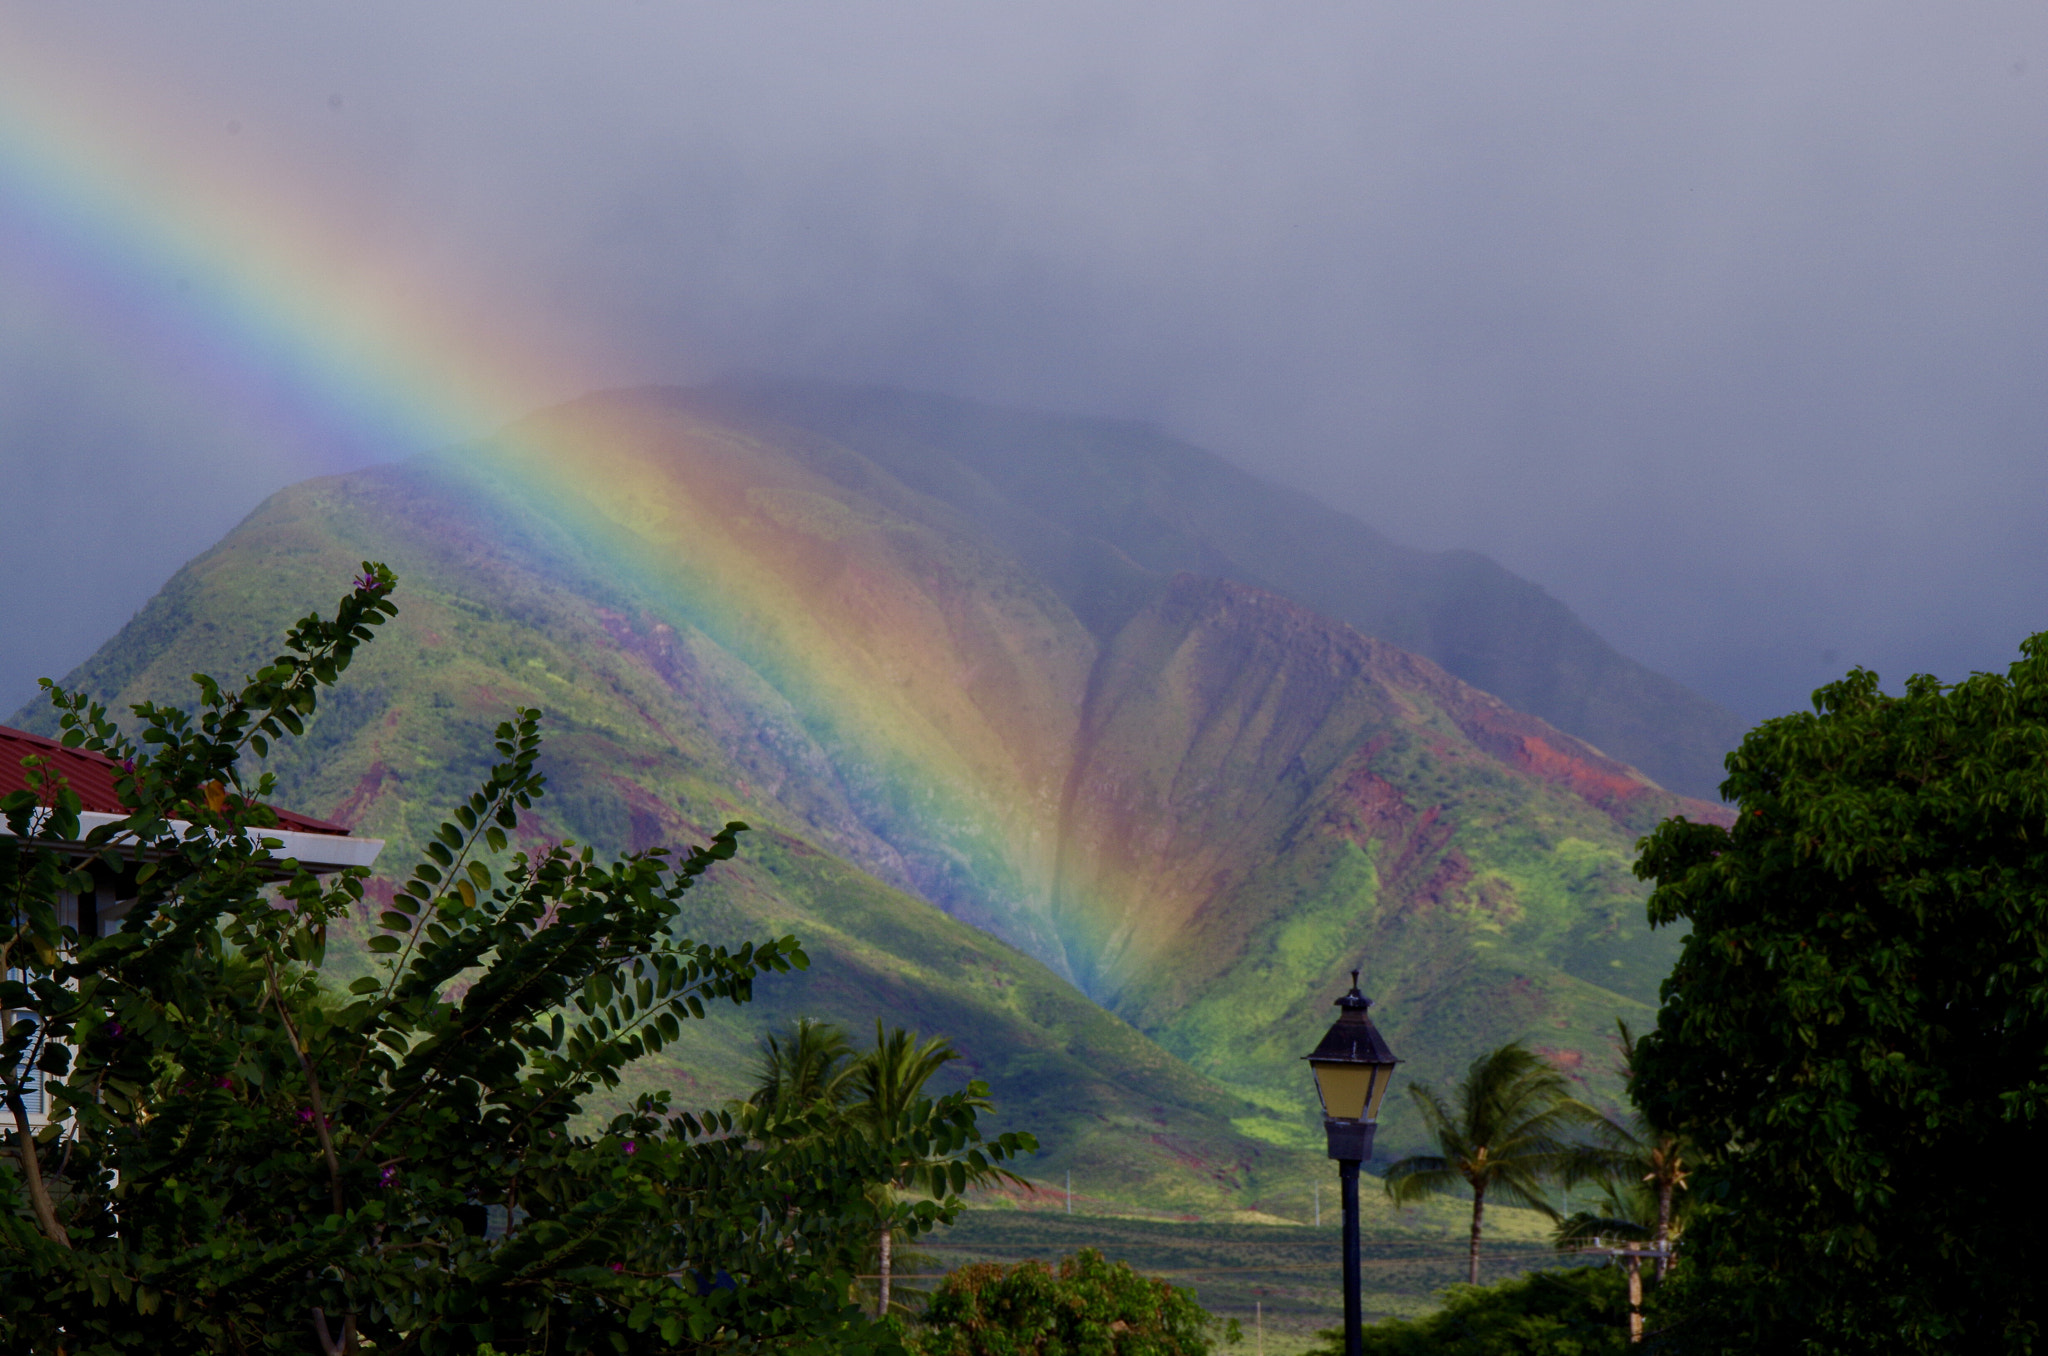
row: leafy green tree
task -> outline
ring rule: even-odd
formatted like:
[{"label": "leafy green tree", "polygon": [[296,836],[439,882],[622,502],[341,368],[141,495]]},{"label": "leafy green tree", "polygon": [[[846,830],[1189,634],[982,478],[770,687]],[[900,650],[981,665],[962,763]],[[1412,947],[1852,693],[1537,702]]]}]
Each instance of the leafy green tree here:
[{"label": "leafy green tree", "polygon": [[[1604,1352],[1618,1356],[1628,1350],[1627,1305],[1621,1273],[1613,1267],[1583,1267],[1537,1271],[1488,1286],[1452,1286],[1441,1309],[1419,1320],[1385,1320],[1362,1329],[1365,1356],[1598,1356]],[[1320,1334],[1326,1341],[1309,1356],[1336,1356],[1344,1350],[1341,1331],[1327,1330]]]},{"label": "leafy green tree", "polygon": [[1572,1133],[1598,1120],[1598,1113],[1572,1096],[1567,1079],[1523,1044],[1513,1041],[1473,1061],[1449,1105],[1430,1088],[1412,1084],[1409,1089],[1439,1152],[1405,1158],[1389,1167],[1384,1184],[1394,1202],[1409,1203],[1430,1194],[1469,1189],[1473,1198],[1469,1247],[1469,1282],[1477,1285],[1484,1207],[1489,1195],[1556,1216],[1547,1196],[1546,1181],[1565,1172],[1579,1146]]},{"label": "leafy green tree", "polygon": [[1061,1260],[1056,1269],[1034,1260],[1006,1268],[989,1262],[956,1269],[935,1291],[923,1322],[912,1334],[912,1346],[923,1356],[1207,1356],[1219,1336],[1229,1343],[1241,1339],[1236,1322],[1221,1323],[1199,1306],[1194,1293],[1136,1273],[1127,1263],[1108,1261],[1098,1250],[1086,1249]]},{"label": "leafy green tree", "polygon": [[[982,1142],[974,1122],[981,1088],[924,1103],[875,1136],[807,1111],[671,1114],[664,1095],[646,1096],[593,1132],[577,1128],[591,1093],[619,1087],[631,1062],[675,1039],[711,1000],[747,1001],[754,977],[807,964],[792,937],[727,948],[676,935],[688,889],[735,850],[739,823],[679,857],[657,850],[606,863],[568,843],[514,852],[510,835],[541,792],[539,713],[523,710],[496,732],[497,766],[440,829],[377,919],[373,970],[337,993],[323,983],[328,933],[367,897],[360,869],[324,880],[271,854],[270,778],[243,779],[252,755],[299,734],[317,698],[394,609],[390,572],[368,565],[332,618],[308,617],[289,632],[285,652],[234,693],[202,676],[196,712],[142,704],[135,742],[84,696],[54,692],[66,743],[115,758],[127,817],[82,836],[92,863],[135,893],[120,930],[94,939],[58,923],[57,892],[80,886],[78,798],[50,777],[0,803],[12,837],[0,837],[0,1008],[9,1013],[0,1058],[12,1153],[0,1160],[0,1348],[41,1352],[471,1352],[679,1351],[770,1344],[797,1350],[889,1350],[896,1340],[846,1303],[849,1273],[876,1228],[929,1229],[959,1209],[948,1168],[977,1169],[1029,1147],[1023,1135]],[[930,1198],[879,1204],[870,1190],[908,1157],[930,1166],[911,1183]],[[56,1116],[36,1135],[24,1114],[23,1066],[41,1068]]]},{"label": "leafy green tree", "polygon": [[1651,1120],[1684,1135],[1697,1154],[1685,1254],[1660,1302],[1689,1351],[2020,1351],[2039,1347],[2048,1303],[2038,1272],[2038,1209],[2026,1174],[2048,1113],[2048,636],[2032,637],[2006,675],[1979,674],[1950,687],[1917,675],[1892,697],[1863,669],[1814,693],[1814,710],[1763,722],[1728,759],[1723,794],[1739,807],[1733,829],[1673,818],[1645,840],[1637,872],[1657,884],[1648,905],[1653,924],[1690,924],[1679,962],[1664,986],[1657,1028],[1639,1043],[1633,1093]]}]

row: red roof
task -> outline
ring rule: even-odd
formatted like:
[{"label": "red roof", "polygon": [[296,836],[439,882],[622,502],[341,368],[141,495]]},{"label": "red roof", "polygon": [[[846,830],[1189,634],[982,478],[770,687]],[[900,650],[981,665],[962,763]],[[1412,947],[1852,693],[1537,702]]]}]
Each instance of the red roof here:
[{"label": "red roof", "polygon": [[[27,788],[27,779],[20,760],[31,755],[45,757],[80,797],[85,813],[123,814],[127,812],[115,792],[114,783],[120,767],[112,760],[95,752],[66,748],[56,741],[21,730],[0,725],[0,795]],[[292,831],[340,835],[348,835],[347,827],[273,807],[279,828]]]}]

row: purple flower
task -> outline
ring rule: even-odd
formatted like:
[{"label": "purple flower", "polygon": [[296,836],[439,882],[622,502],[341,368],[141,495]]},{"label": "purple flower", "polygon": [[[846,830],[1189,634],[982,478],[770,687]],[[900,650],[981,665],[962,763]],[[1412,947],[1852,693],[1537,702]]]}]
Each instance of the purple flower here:
[{"label": "purple flower", "polygon": [[135,769],[135,764],[133,759],[124,759],[121,764],[124,770],[129,773],[133,773]]},{"label": "purple flower", "polygon": [[232,1077],[222,1076],[216,1079],[216,1087],[223,1089],[231,1089],[233,1085]]},{"label": "purple flower", "polygon": [[386,1166],[380,1171],[379,1184],[381,1188],[389,1188],[394,1184],[397,1176],[397,1170],[395,1166]]},{"label": "purple flower", "polygon": [[637,1145],[635,1141],[631,1139],[624,1141],[622,1148],[625,1155],[629,1157],[637,1153]]},{"label": "purple flower", "polygon": [[299,1121],[304,1124],[312,1124],[314,1117],[314,1112],[310,1109],[300,1109],[297,1114]]},{"label": "purple flower", "polygon": [[622,1273],[625,1269],[622,1263],[614,1262],[610,1268],[615,1274]]},{"label": "purple flower", "polygon": [[106,1035],[111,1038],[118,1038],[122,1036],[124,1031],[122,1024],[115,1022],[109,1022],[104,1029]]}]

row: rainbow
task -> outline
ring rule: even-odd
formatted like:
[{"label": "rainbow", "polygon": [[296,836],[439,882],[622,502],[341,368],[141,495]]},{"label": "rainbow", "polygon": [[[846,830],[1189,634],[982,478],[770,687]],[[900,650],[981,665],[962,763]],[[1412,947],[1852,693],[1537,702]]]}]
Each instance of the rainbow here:
[{"label": "rainbow", "polygon": [[[1420,660],[1390,659],[1383,695],[1352,691],[1326,728],[1315,706],[1300,729],[1329,747],[1363,721],[1423,732],[1396,750],[1431,781],[1473,788],[1461,824],[1406,810],[1400,789],[1365,769],[1320,800],[1307,852],[1275,831],[1293,783],[1276,771],[1243,799],[1211,794],[1202,767],[1240,767],[1219,743],[1184,784],[1172,758],[1205,658],[1155,667],[1158,711],[1133,717],[1131,741],[1088,761],[1078,726],[1097,647],[1073,616],[1017,565],[924,521],[871,466],[826,467],[832,449],[774,448],[654,393],[560,404],[563,396],[600,385],[607,354],[551,353],[537,326],[511,324],[405,260],[366,256],[350,234],[345,188],[304,186],[288,166],[238,164],[195,150],[149,117],[146,99],[81,80],[23,43],[0,43],[0,267],[29,274],[123,380],[205,386],[205,400],[278,449],[279,463],[347,468],[458,446],[414,465],[445,478],[482,517],[538,515],[614,598],[691,636],[775,721],[792,720],[821,751],[864,827],[905,862],[906,883],[954,916],[1003,936],[1185,1048],[1206,1051],[1276,1108],[1293,1104],[1259,1069],[1284,1067],[1243,1042],[1248,1019],[1270,1033],[1319,1026],[1327,957],[1371,926],[1418,991],[1470,1028],[1505,1036],[1540,1008],[1583,1050],[1597,1050],[1621,999],[1548,959],[1585,917],[1602,924],[1638,907],[1626,890],[1625,836],[1550,770],[1481,777],[1501,756],[1452,738],[1453,706],[1494,709]],[[1514,978],[1512,1007],[1482,1007],[1439,986],[1465,966]],[[1341,636],[1305,659],[1308,684],[1321,691],[1324,654],[1351,653]],[[1269,709],[1231,692],[1215,723]],[[1202,933],[1183,925],[1209,900],[1219,904]],[[1085,830],[1067,833],[1069,777]],[[1438,825],[1462,834],[1453,864]],[[1507,930],[1517,917],[1534,919],[1526,943]],[[1380,853],[1406,873],[1379,881]]]},{"label": "rainbow", "polygon": [[513,506],[564,528],[612,586],[655,615],[707,638],[775,692],[824,752],[864,825],[906,857],[917,891],[956,915],[980,923],[1064,971],[1070,967],[1053,905],[1061,806],[1095,642],[1063,607],[1034,605],[1044,595],[1012,562],[892,514],[886,491],[865,495],[722,422],[699,417],[665,391],[644,391],[575,401],[519,421],[489,443],[436,463],[473,503]]},{"label": "rainbow", "polygon": [[[316,186],[221,131],[234,156],[198,151],[152,116],[135,83],[84,80],[27,44],[0,44],[0,267],[22,271],[125,382],[204,389],[199,400],[273,448],[284,468],[349,468],[490,437],[487,449],[448,467],[476,499],[514,501],[548,514],[672,621],[695,628],[775,687],[847,780],[871,829],[917,858],[923,891],[954,911],[989,922],[1064,969],[1049,910],[1059,786],[1085,673],[1034,674],[1040,657],[1009,654],[1000,624],[978,631],[903,584],[901,562],[889,558],[886,514],[855,524],[825,522],[848,511],[788,474],[770,484],[749,473],[746,451],[676,424],[600,427],[587,420],[518,416],[588,382],[590,356],[550,354],[397,259],[363,257],[342,187]],[[958,698],[961,674],[976,674],[983,698]]]},{"label": "rainbow", "polygon": [[308,184],[303,174],[222,127],[212,148],[181,135],[155,110],[145,75],[87,73],[10,34],[0,45],[0,267],[43,296],[47,310],[93,347],[120,378],[144,384],[201,385],[223,418],[268,438],[282,460],[335,467],[376,462],[475,436],[554,395],[580,388],[560,357],[521,347],[514,326],[499,325],[393,254],[365,255],[348,184]]}]

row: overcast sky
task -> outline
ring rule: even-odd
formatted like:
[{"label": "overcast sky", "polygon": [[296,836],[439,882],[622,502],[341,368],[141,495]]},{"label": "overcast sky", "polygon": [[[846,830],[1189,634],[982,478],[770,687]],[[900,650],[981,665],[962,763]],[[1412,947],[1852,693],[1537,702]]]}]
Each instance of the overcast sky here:
[{"label": "overcast sky", "polygon": [[[1753,718],[1785,711],[1851,663],[1951,677],[2007,663],[2048,604],[2048,7],[2033,4],[1623,3],[886,3],[97,3],[8,0],[0,40],[110,106],[155,148],[140,200],[238,176],[287,212],[328,212],[362,274],[560,359],[530,392],[536,406],[594,384],[764,371],[904,385],[1050,408],[1146,418],[1356,514],[1402,542],[1482,550],[1562,597],[1621,649]],[[150,342],[117,342],[88,293],[137,285],[133,273],[56,277],[9,233],[8,213],[34,211],[34,184],[0,182],[1,714],[92,651],[174,570],[281,484],[368,456],[360,444],[295,441],[245,413],[304,374],[263,366],[202,381],[179,366],[177,298],[158,307]]]}]

